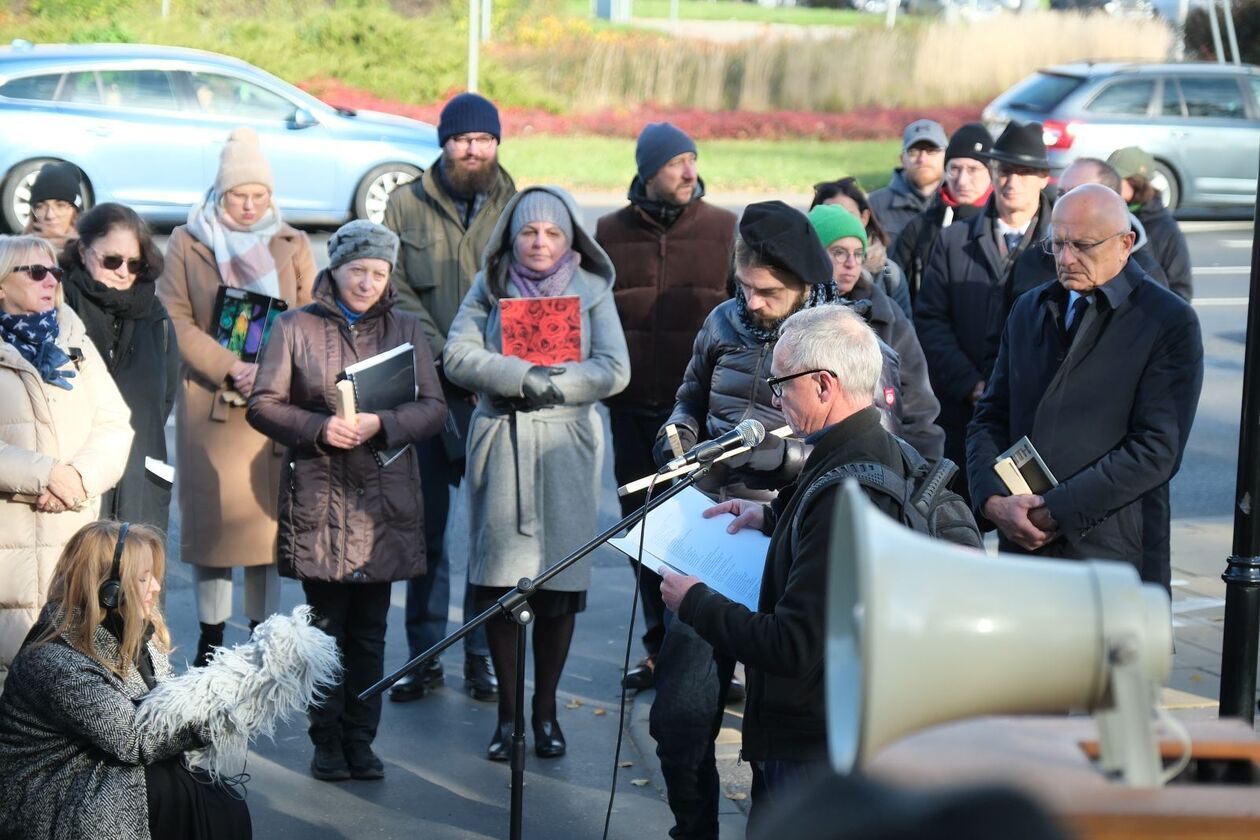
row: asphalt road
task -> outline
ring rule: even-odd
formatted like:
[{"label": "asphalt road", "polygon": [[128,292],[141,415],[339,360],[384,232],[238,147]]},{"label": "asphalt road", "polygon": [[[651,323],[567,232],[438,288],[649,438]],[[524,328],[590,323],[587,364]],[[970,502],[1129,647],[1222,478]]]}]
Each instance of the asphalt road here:
[{"label": "asphalt road", "polygon": [[[309,777],[310,747],[302,720],[280,728],[275,741],[259,744],[245,769],[252,777],[247,790],[257,838],[490,838],[507,836],[508,769],[483,758],[495,719],[494,705],[474,702],[461,692],[459,647],[445,656],[448,688],[409,706],[386,702],[376,748],[386,762],[387,778],[382,782],[321,783]],[[534,838],[589,838],[601,835],[618,734],[618,682],[627,636],[633,582],[622,557],[607,549],[596,555],[588,609],[579,619],[573,649],[561,683],[561,722],[571,746],[568,756],[551,762],[528,757],[524,836]],[[1183,467],[1171,487],[1174,518],[1228,517],[1235,480],[1251,235],[1251,223],[1191,223],[1185,226],[1196,271],[1196,309],[1202,321],[1207,365],[1203,395]],[[611,838],[664,837],[672,823],[648,738],[624,741]],[[168,567],[167,611],[177,647],[175,663],[191,657],[198,630],[189,568],[177,562]],[[401,666],[408,657],[402,628],[403,588],[395,586],[387,644],[387,671]],[[449,533],[457,577],[463,573],[462,550],[466,523],[458,498]],[[606,465],[600,518],[610,525],[618,516],[610,463]],[[723,838],[742,838],[742,820],[733,802],[724,802]],[[247,635],[239,588],[226,642],[243,642]],[[287,609],[303,601],[299,584],[285,581],[282,605]],[[317,260],[325,263],[327,231],[312,235]],[[729,747],[723,766],[724,779],[738,772]],[[172,509],[172,544],[178,546],[179,516]],[[611,207],[589,206],[588,222]],[[641,653],[635,641],[631,661]],[[462,618],[456,605],[451,620]]]}]

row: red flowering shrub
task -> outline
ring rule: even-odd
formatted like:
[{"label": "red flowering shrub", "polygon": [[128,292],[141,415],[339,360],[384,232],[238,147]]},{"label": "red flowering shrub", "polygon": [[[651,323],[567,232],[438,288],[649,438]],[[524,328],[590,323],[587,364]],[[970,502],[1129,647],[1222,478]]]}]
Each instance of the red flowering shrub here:
[{"label": "red flowering shrub", "polygon": [[[940,122],[949,134],[961,124],[979,119],[982,106],[953,106],[918,109],[896,108],[866,108],[839,114],[792,111],[753,112],[741,111],[710,112],[697,109],[661,108],[648,104],[636,108],[557,114],[537,109],[500,107],[500,115],[506,135],[595,135],[634,138],[648,122],[669,121],[681,126],[696,140],[729,139],[781,140],[785,139],[860,140],[899,138],[903,127],[915,119],[928,118]],[[417,119],[436,125],[445,99],[428,105],[408,105],[384,100],[331,79],[312,79],[300,85],[308,92],[335,106],[376,110]]]}]

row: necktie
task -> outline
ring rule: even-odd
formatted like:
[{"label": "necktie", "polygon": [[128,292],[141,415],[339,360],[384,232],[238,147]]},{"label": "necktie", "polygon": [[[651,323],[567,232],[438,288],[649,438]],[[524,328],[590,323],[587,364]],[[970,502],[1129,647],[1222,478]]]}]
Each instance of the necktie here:
[{"label": "necktie", "polygon": [[1065,321],[1065,339],[1068,346],[1072,344],[1076,334],[1079,330],[1080,325],[1083,321],[1085,311],[1089,304],[1089,299],[1084,296],[1079,296],[1073,303],[1066,316]]},{"label": "necktie", "polygon": [[1023,234],[1017,231],[1003,234],[1008,253],[1014,253],[1018,248],[1023,238]]}]

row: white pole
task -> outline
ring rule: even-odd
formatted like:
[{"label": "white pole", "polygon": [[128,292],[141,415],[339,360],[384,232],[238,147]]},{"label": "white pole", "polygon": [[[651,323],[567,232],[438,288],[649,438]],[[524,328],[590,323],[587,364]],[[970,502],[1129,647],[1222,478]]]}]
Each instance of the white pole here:
[{"label": "white pole", "polygon": [[492,20],[492,4],[493,0],[483,0],[481,11],[481,21],[480,36],[481,42],[485,43],[489,42],[491,38]]},{"label": "white pole", "polygon": [[1216,0],[1210,0],[1207,10],[1209,17],[1211,34],[1213,39],[1214,49],[1218,63],[1225,63],[1224,49],[1219,25],[1216,15]]},{"label": "white pole", "polygon": [[170,0],[162,0],[161,13],[162,18],[166,20],[169,16],[170,8]]},{"label": "white pole", "polygon": [[1232,7],[1231,0],[1221,0],[1222,4],[1222,13],[1224,18],[1226,31],[1233,57],[1233,63],[1237,65],[1241,63],[1240,58],[1240,53],[1232,11]]},{"label": "white pole", "polygon": [[677,29],[679,22],[679,0],[670,0],[670,18],[673,29]]},{"label": "white pole", "polygon": [[469,0],[468,83],[468,92],[476,92],[478,80],[479,39],[479,11],[481,0]]},{"label": "white pole", "polygon": [[887,30],[891,30],[894,28],[899,0],[887,0],[887,7],[885,25]]}]

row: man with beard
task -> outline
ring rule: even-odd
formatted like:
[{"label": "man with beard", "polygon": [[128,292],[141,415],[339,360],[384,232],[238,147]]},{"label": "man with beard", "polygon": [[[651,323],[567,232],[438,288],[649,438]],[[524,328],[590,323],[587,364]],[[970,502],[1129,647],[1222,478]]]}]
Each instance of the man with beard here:
[{"label": "man with beard", "polygon": [[[493,104],[477,94],[465,93],[453,97],[442,110],[438,130],[443,155],[422,177],[393,191],[386,209],[384,224],[398,235],[401,243],[391,280],[398,294],[398,306],[419,316],[435,360],[441,360],[447,332],[479,267],[481,257],[499,215],[516,190],[513,180],[498,164],[497,151],[501,136],[499,113]],[[425,533],[428,559],[426,574],[407,583],[406,629],[411,658],[423,652],[446,636],[449,605],[449,560],[443,546],[452,486],[458,483],[463,470],[464,446],[472,396],[449,383],[438,368],[450,413],[446,434],[416,445],[424,494]],[[489,703],[498,697],[483,628],[465,638],[465,680],[470,696]],[[391,687],[389,698],[400,703],[418,699],[445,681],[441,662],[436,659]],[[464,588],[464,616],[473,615],[469,588]]]},{"label": "man with beard", "polygon": [[[770,431],[786,424],[767,381],[780,325],[796,311],[838,301],[830,260],[805,216],[778,200],[748,205],[740,222],[734,248],[735,298],[721,303],[709,313],[699,332],[669,422],[675,425],[684,450],[702,439],[717,438],[748,417],[758,419]],[[656,696],[651,709],[650,725],[676,824],[669,834],[673,838],[716,838],[718,831],[719,780],[713,750],[735,661],[718,653],[691,628],[667,613],[665,637],[656,663]],[[699,487],[719,501],[731,498],[771,501],[774,491],[794,479],[804,463],[807,447],[799,438],[770,436],[750,454],[718,463]],[[672,456],[661,428],[655,451],[656,462],[663,465]]]},{"label": "man with beard", "polygon": [[928,262],[914,310],[916,331],[928,362],[929,377],[942,408],[937,422],[946,431],[945,456],[959,465],[965,462],[966,428],[992,369],[1006,318],[1017,291],[1035,287],[1054,275],[1053,261],[1038,245],[1049,229],[1050,203],[1045,191],[1050,169],[1040,123],[1010,123],[987,155],[995,188],[983,211],[964,223],[950,226],[942,232]]},{"label": "man with beard", "polygon": [[993,140],[985,126],[979,123],[969,123],[959,128],[951,138],[945,152],[944,181],[928,209],[913,218],[897,237],[890,254],[890,259],[903,268],[912,302],[917,296],[929,256],[941,232],[956,221],[964,221],[980,213],[992,193],[992,181],[987,162],[983,156],[991,150]]},{"label": "man with beard", "polygon": [[[1045,246],[1054,254],[1057,277],[1020,297],[1011,312],[992,374],[968,433],[968,475],[978,521],[998,529],[1002,549],[1070,559],[1097,558],[1131,561],[1146,579],[1170,584],[1166,555],[1162,570],[1147,569],[1153,529],[1162,530],[1162,543],[1168,541],[1169,515],[1145,507],[1142,500],[1168,483],[1179,467],[1197,406],[1203,375],[1203,351],[1198,320],[1190,305],[1153,281],[1129,258],[1135,237],[1123,199],[1100,184],[1084,184],[1061,197],[1053,211],[1053,231]],[[992,467],[997,456],[1022,436],[1028,436],[1060,484],[1040,495],[1010,495]]]},{"label": "man with beard", "polygon": [[[625,484],[656,470],[651,451],[658,432],[668,419],[696,335],[709,311],[726,298],[725,286],[736,222],[736,215],[703,201],[704,185],[697,172],[697,148],[689,136],[669,122],[646,125],[638,139],[636,149],[637,173],[629,187],[629,205],[598,220],[596,239],[612,260],[618,277],[613,293],[630,353],[631,377],[629,387],[608,401],[614,447],[614,467],[618,484]],[[640,594],[646,627],[643,639],[647,657],[624,676],[625,687],[640,690],[653,687],[653,667],[665,633],[658,575],[647,569],[641,569]],[[620,498],[623,517],[643,505],[645,494],[637,493]]]},{"label": "man with beard", "polygon": [[945,151],[948,141],[940,123],[924,119],[915,121],[906,127],[903,133],[902,167],[895,169],[889,186],[870,192],[869,200],[875,215],[891,239],[895,240],[907,224],[917,215],[927,210],[943,179]]}]

